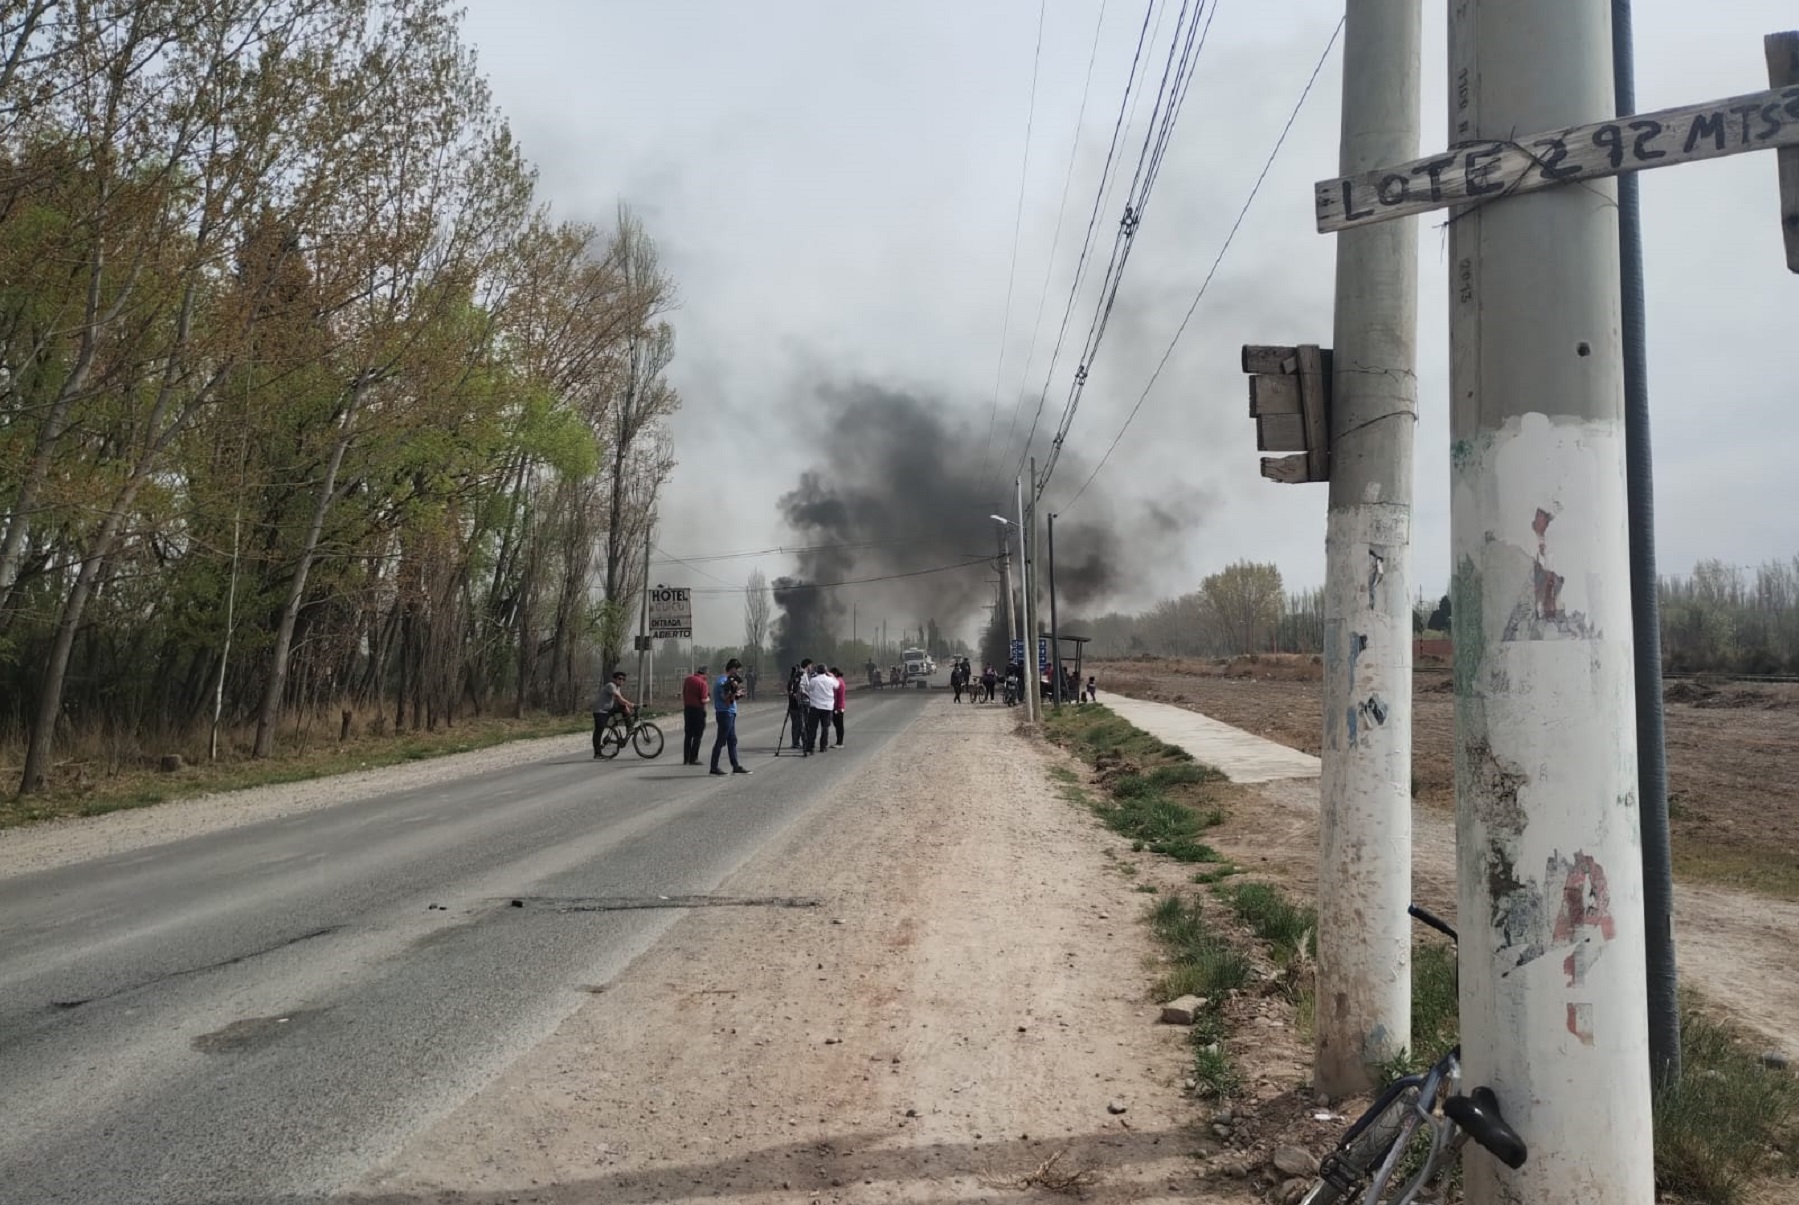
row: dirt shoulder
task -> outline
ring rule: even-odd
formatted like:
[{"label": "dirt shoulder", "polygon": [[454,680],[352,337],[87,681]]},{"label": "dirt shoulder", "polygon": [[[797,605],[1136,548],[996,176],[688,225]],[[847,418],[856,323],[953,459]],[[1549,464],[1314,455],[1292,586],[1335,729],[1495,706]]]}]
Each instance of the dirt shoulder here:
[{"label": "dirt shoulder", "polygon": [[1210,1200],[1193,1164],[1195,1106],[1182,1093],[1190,1062],[1181,1031],[1159,1025],[1146,993],[1152,949],[1140,917],[1146,901],[1114,861],[1122,842],[1053,791],[1045,770],[1059,755],[1011,732],[1014,712],[954,705],[944,696],[870,765],[856,792],[805,818],[719,889],[730,896],[818,897],[818,909],[697,909],[684,916],[656,946],[570,1018],[550,1040],[401,1151],[356,1199],[444,1204],[686,1201],[726,1196],[745,1201],[1067,1200],[1023,1180],[1059,1153],[1054,1171],[1093,1170],[1092,1201]]}]

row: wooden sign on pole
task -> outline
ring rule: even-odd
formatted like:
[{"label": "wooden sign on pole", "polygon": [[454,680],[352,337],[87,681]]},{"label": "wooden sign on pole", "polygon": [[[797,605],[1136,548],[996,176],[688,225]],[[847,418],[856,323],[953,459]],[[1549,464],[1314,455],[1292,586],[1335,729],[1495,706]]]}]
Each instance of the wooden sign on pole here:
[{"label": "wooden sign on pole", "polygon": [[1329,408],[1331,353],[1314,345],[1280,347],[1245,345],[1242,350],[1242,366],[1250,376],[1250,417],[1256,421],[1257,447],[1260,451],[1294,452],[1298,455],[1261,458],[1262,476],[1284,484],[1329,480]]},{"label": "wooden sign on pole", "polygon": [[[1315,185],[1317,230],[1329,233],[1451,206],[1532,192],[1569,183],[1766,149],[1799,148],[1799,81],[1769,91],[1504,140],[1477,141],[1438,155],[1355,176],[1324,180]],[[1770,38],[1770,68],[1772,73],[1775,52]],[[1788,225],[1790,255],[1794,228]]]},{"label": "wooden sign on pole", "polygon": [[[1781,205],[1781,218],[1788,266],[1792,272],[1799,273],[1799,146],[1784,146],[1777,154]],[[1766,35],[1765,50],[1771,87],[1793,91],[1799,84],[1799,30]]]}]

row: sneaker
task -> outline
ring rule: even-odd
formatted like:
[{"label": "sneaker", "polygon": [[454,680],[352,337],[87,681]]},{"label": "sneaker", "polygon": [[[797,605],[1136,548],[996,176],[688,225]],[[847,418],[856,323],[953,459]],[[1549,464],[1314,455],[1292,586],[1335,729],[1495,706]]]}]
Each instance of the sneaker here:
[{"label": "sneaker", "polygon": [[728,773],[721,769],[714,768],[710,770],[710,774],[714,776],[724,776]]},{"label": "sneaker", "polygon": [[752,773],[752,771],[745,767],[740,765],[733,767],[731,774],[740,774],[747,775]]}]

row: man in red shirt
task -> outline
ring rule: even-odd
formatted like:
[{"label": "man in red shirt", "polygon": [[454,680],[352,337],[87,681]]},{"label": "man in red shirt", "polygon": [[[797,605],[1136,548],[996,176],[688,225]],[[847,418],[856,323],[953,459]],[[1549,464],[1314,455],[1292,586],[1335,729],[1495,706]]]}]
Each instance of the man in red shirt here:
[{"label": "man in red shirt", "polygon": [[683,682],[682,690],[685,724],[683,765],[700,766],[700,753],[706,722],[706,710],[711,695],[707,675],[708,666],[700,665]]}]

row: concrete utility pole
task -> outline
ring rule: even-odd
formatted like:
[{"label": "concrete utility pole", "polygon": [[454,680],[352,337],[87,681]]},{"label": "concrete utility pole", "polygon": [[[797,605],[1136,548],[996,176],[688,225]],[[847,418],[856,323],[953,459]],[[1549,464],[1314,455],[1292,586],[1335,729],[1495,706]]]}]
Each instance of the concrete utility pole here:
[{"label": "concrete utility pole", "polygon": [[1020,589],[1020,631],[1023,651],[1021,661],[1021,690],[1027,721],[1036,720],[1034,701],[1035,675],[1030,671],[1035,662],[1034,641],[1035,634],[1031,590],[1031,557],[1029,543],[1030,528],[1027,524],[1022,479],[1015,479],[1021,564]]},{"label": "concrete utility pole", "polygon": [[994,515],[990,517],[999,522],[1000,557],[1005,607],[1007,640],[1018,630],[1014,606],[1010,553],[1009,522],[1000,516]]},{"label": "concrete utility pole", "polygon": [[[1417,252],[1415,218],[1346,230],[1337,237],[1331,457],[1326,547],[1324,703],[1321,792],[1315,1087],[1333,1098],[1357,1094],[1376,1086],[1380,1066],[1410,1046],[1411,749],[1413,635],[1410,562],[1416,382]],[[1348,0],[1345,31],[1340,172],[1346,176],[1417,157],[1420,137],[1421,0]]]},{"label": "concrete utility pole", "polygon": [[[1468,1083],[1490,1084],[1531,1152],[1518,1173],[1478,1156],[1465,1161],[1471,1205],[1647,1205],[1654,1197],[1643,906],[1637,803],[1616,184],[1606,179],[1462,206],[1450,225],[1453,604],[1456,623],[1457,759],[1461,1036]],[[1609,0],[1451,0],[1450,139],[1457,144],[1605,120],[1614,115]]]},{"label": "concrete utility pole", "polygon": [[1050,512],[1047,516],[1047,550],[1048,592],[1050,612],[1050,634],[1052,701],[1058,708],[1064,701],[1062,695],[1062,679],[1054,569],[1054,546],[1053,533],[1056,514]]}]

